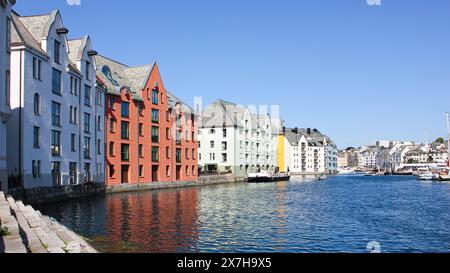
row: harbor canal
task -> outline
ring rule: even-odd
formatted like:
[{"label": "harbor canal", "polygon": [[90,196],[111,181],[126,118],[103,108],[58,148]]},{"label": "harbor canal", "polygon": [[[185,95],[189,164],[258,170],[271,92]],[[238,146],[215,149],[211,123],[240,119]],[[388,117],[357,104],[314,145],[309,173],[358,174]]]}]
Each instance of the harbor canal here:
[{"label": "harbor canal", "polygon": [[416,181],[415,177],[393,177],[336,176],[324,181],[314,181],[309,179],[293,177],[291,181],[267,184],[248,184],[244,183],[133,193],[126,193],[46,205],[36,208],[56,219],[79,234],[89,239],[93,247],[101,252],[150,253],[160,252],[179,253],[204,252],[263,252],[312,253],[337,252],[366,253],[369,242],[378,242],[385,253],[412,252],[450,252],[450,184],[427,183]]}]

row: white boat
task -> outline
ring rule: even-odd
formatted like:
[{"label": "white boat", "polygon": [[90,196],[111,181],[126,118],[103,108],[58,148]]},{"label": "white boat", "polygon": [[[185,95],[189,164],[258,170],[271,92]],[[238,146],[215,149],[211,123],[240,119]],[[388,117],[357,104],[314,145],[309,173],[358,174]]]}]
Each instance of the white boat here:
[{"label": "white boat", "polygon": [[433,181],[435,178],[434,174],[431,172],[430,171],[422,173],[417,176],[417,180],[422,181]]},{"label": "white boat", "polygon": [[347,168],[342,168],[344,169],[338,169],[338,174],[341,175],[351,174],[355,173],[355,171],[351,169]]},{"label": "white boat", "polygon": [[272,182],[289,181],[290,179],[290,175],[284,174],[280,174],[270,173],[266,171],[262,171],[258,173],[250,173],[247,178],[246,181],[250,183],[267,183]]}]

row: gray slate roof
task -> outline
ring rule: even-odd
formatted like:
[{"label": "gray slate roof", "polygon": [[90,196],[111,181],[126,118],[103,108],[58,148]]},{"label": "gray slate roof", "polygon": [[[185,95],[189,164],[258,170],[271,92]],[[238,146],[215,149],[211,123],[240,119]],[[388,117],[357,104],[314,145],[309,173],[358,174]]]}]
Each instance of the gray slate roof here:
[{"label": "gray slate roof", "polygon": [[24,45],[29,49],[44,55],[47,56],[47,55],[41,48],[39,43],[38,43],[30,32],[22,22],[17,14],[13,12],[11,15],[12,22],[11,35],[11,44],[14,45]]},{"label": "gray slate roof", "polygon": [[115,95],[120,95],[121,88],[128,87],[131,92],[133,99],[142,101],[141,91],[144,87],[154,65],[148,65],[137,67],[130,67],[106,57],[97,54],[96,58],[97,72],[97,76],[104,82],[108,89],[108,93]]},{"label": "gray slate roof", "polygon": [[308,130],[303,128],[298,128],[298,132],[296,133],[293,128],[286,128],[285,136],[292,146],[298,146],[300,140],[303,136],[307,139],[308,143],[309,146],[318,147],[323,147],[324,145],[324,141],[325,137],[328,141],[330,139],[324,135],[319,131],[316,129],[311,129],[310,134],[308,134]]}]

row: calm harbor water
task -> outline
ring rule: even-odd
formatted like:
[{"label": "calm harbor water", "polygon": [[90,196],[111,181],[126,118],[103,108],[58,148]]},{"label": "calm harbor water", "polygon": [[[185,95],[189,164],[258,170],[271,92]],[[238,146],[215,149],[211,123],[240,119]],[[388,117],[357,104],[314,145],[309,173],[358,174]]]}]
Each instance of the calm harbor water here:
[{"label": "calm harbor water", "polygon": [[367,252],[367,243],[374,241],[381,243],[381,252],[450,252],[450,184],[440,184],[417,182],[414,177],[384,177],[338,176],[325,181],[314,181],[302,178],[294,178],[291,182],[268,184],[247,184],[223,185],[139,193],[119,194],[79,201],[72,201],[39,207],[42,212],[51,216],[92,241],[92,245],[102,252],[177,252],[181,253],[200,252],[311,252],[315,253],[330,252]]}]

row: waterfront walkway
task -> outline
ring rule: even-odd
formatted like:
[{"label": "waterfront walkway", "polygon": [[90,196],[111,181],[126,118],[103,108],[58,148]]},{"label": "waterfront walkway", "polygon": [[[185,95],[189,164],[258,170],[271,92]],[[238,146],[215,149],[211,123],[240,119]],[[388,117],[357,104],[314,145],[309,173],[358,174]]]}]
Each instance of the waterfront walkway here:
[{"label": "waterfront walkway", "polygon": [[20,201],[16,201],[11,197],[5,198],[4,193],[0,191],[0,253],[97,253],[97,251],[89,245],[86,241],[69,229],[47,216],[43,216],[40,212],[35,210],[30,206],[26,206]]}]

